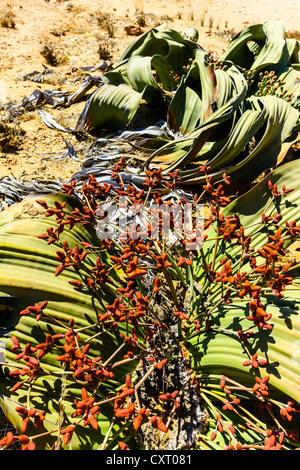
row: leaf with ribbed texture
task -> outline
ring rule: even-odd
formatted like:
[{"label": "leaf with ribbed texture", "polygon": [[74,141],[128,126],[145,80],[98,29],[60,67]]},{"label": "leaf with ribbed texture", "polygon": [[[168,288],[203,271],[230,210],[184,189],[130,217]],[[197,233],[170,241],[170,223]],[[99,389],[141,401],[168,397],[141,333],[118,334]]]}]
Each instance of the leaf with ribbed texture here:
[{"label": "leaf with ribbed texture", "polygon": [[288,67],[287,70],[282,73],[278,78],[278,79],[283,81],[282,87],[281,85],[276,92],[277,97],[282,93],[289,96],[289,101],[294,108],[300,110],[300,66],[295,65],[292,67]]},{"label": "leaf with ribbed texture", "polygon": [[[282,150],[285,141],[293,130],[299,118],[299,112],[288,103],[274,96],[268,96],[259,99],[253,98],[252,103],[253,108],[251,112],[247,111],[236,124],[237,128],[233,128],[232,132],[229,136],[228,142],[224,142],[223,148],[214,155],[210,155],[209,159],[205,159],[205,154],[201,153],[201,159],[205,160],[209,166],[212,161],[212,168],[210,175],[216,179],[221,178],[224,172],[231,176],[232,184],[236,186],[244,185],[255,180],[265,170],[276,166],[278,157]],[[179,175],[181,179],[181,184],[191,185],[198,184],[205,184],[205,177],[198,168],[184,169],[180,168]],[[251,136],[261,129],[265,132],[258,138],[255,147],[247,152],[243,151],[251,140]],[[236,139],[237,131],[243,125],[243,130]],[[186,154],[179,162],[187,159]],[[212,120],[216,113],[212,114]],[[235,165],[231,164],[234,159]]]},{"label": "leaf with ribbed texture", "polygon": [[131,120],[135,114],[140,104],[142,97],[142,93],[140,93],[128,86],[121,84],[117,86],[110,84],[104,84],[96,90],[88,101],[82,114],[76,126],[76,131],[89,131],[97,127],[103,127],[109,129],[118,129],[126,126]]},{"label": "leaf with ribbed texture", "polygon": [[134,89],[142,93],[148,85],[159,90],[172,91],[176,89],[176,83],[171,74],[172,70],[171,66],[164,57],[156,54],[150,57],[134,56],[129,59],[127,66],[128,77],[131,84]]},{"label": "leaf with ribbed texture", "polygon": [[124,50],[121,54],[117,62],[117,66],[125,62],[129,59],[134,56],[151,56],[155,54],[159,54],[165,56],[169,53],[169,48],[167,40],[158,36],[158,31],[154,29],[144,33],[133,40]]},{"label": "leaf with ribbed texture", "polygon": [[[243,30],[233,38],[227,49],[220,59],[221,61],[225,60],[230,61],[248,70],[259,70],[272,64],[277,64],[284,61],[285,65],[289,58],[287,52],[284,36],[284,27],[281,21],[277,20],[278,21],[267,21],[263,24],[253,25]],[[263,46],[255,57],[248,47],[248,41],[254,41]]]},{"label": "leaf with ribbed texture", "polygon": [[[176,30],[156,28],[147,32],[133,40],[122,53],[115,67],[103,75],[103,85],[96,90],[88,101],[76,125],[76,131],[90,131],[96,128],[119,129],[127,126],[135,114],[142,98],[150,104],[163,107],[163,100],[161,95],[165,93],[171,93],[177,88],[176,74],[182,74],[183,68],[187,66],[192,59],[194,51],[201,48],[195,41],[185,38]],[[192,28],[189,33],[194,37],[195,33]]]},{"label": "leaf with ribbed texture", "polygon": [[173,68],[174,71],[178,73],[182,68],[182,66],[188,64],[189,59],[193,57],[194,50],[201,47],[193,40],[193,41],[184,38],[184,31],[181,33],[172,29],[166,29],[158,27],[146,32],[132,41],[121,54],[117,63],[117,67],[121,64],[127,61],[134,56],[152,56],[158,54],[166,58]]},{"label": "leaf with ribbed texture", "polygon": [[[155,162],[156,158],[160,159],[161,154],[170,156],[170,165],[166,171],[172,171],[178,168],[183,174],[185,170],[181,170],[187,164],[194,160],[198,161],[197,158],[202,148],[209,139],[212,130],[216,130],[220,129],[222,125],[234,117],[234,113],[238,110],[246,96],[247,90],[246,82],[244,78],[241,74],[234,74],[235,88],[235,92],[231,99],[205,119],[200,125],[185,135],[176,139],[176,141],[168,143],[151,155],[145,163],[143,169],[148,168],[151,162]],[[179,149],[182,156],[174,161],[173,152],[177,152]],[[188,150],[181,151],[188,146]],[[184,177],[181,181],[185,181]]]}]

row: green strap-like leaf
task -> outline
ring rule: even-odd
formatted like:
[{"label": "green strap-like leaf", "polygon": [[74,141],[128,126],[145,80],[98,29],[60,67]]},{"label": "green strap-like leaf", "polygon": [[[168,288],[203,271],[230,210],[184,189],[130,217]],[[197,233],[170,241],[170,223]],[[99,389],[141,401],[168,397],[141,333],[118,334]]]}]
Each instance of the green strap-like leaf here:
[{"label": "green strap-like leaf", "polygon": [[176,91],[172,100],[169,106],[167,114],[168,124],[173,131],[180,131],[184,134],[187,132],[192,131],[199,123],[202,107],[202,102],[199,96],[199,94],[190,87],[188,87],[185,80],[182,80],[180,85]]},{"label": "green strap-like leaf", "polygon": [[151,56],[155,54],[159,54],[163,56],[167,55],[169,51],[168,41],[165,39],[158,36],[158,30],[154,29],[144,33],[136,38],[125,48],[123,52],[120,56],[117,65],[121,65],[124,61],[128,61],[131,57],[136,56]]},{"label": "green strap-like leaf", "polygon": [[[263,296],[261,301],[265,303],[267,312],[272,314],[271,322],[273,326],[272,331],[254,329],[255,333],[253,346],[251,353],[257,352],[259,356],[268,359],[269,365],[262,373],[270,374],[270,384],[280,392],[292,397],[298,402],[300,394],[299,357],[300,325],[300,290],[295,286],[288,286],[283,299],[279,299],[270,293]],[[295,160],[284,165],[273,171],[259,183],[244,195],[236,199],[222,211],[224,216],[237,214],[245,231],[245,236],[251,236],[251,246],[255,249],[261,248],[268,240],[270,229],[262,223],[262,213],[272,216],[281,213],[280,223],[284,226],[286,222],[294,221],[298,224],[300,219],[299,206],[299,184],[300,160]],[[195,335],[190,339],[191,355],[193,365],[196,369],[209,374],[222,374],[234,377],[248,385],[253,383],[253,372],[241,365],[247,358],[236,332],[252,325],[245,317],[250,314],[246,303],[237,301],[233,298],[230,304],[224,304],[215,309],[210,322],[213,328],[200,335]],[[220,240],[216,253],[216,269],[219,269],[219,260],[227,256],[236,271],[241,253],[241,246],[233,240],[228,251],[228,243]],[[215,232],[212,228],[208,234],[208,240],[204,245],[204,252],[207,262],[210,263],[215,247]],[[286,196],[281,196],[273,201],[271,192],[268,187],[268,179],[280,189],[284,186],[295,189]],[[194,278],[201,284],[206,281],[201,256],[194,261]],[[247,266],[240,269],[247,271]],[[215,291],[220,288],[216,284]]]},{"label": "green strap-like leaf", "polygon": [[[281,223],[283,224],[287,221],[294,221],[298,222],[300,220],[299,203],[300,193],[299,184],[300,161],[296,160],[285,164],[274,170],[250,190],[230,203],[222,212],[225,216],[238,214],[242,225],[245,227],[245,233],[252,238],[252,243],[255,248],[259,248],[268,242],[268,228],[262,225],[262,215],[268,207],[268,215],[274,216],[281,213]],[[226,243],[223,242],[218,245],[217,256],[217,260],[227,256],[234,264],[240,252],[240,245],[237,243],[232,243],[230,247],[230,251],[226,252]],[[288,188],[295,188],[286,198],[282,196],[273,202],[271,193],[268,187],[268,180],[277,185],[280,190],[283,184]],[[195,263],[195,273],[196,279],[201,277],[203,273],[203,269],[199,258]],[[205,243],[205,250],[209,258],[214,250],[214,240]],[[208,237],[214,238],[216,232],[212,230],[208,233]]]},{"label": "green strap-like leaf", "polygon": [[[269,365],[261,371],[264,375],[270,375],[270,385],[298,402],[300,396],[299,353],[300,329],[300,302],[293,299],[292,292],[286,291],[286,302],[281,302],[274,297],[268,296],[266,310],[273,315],[270,321],[274,327],[271,332],[262,331],[256,332],[251,350],[252,354],[257,353],[260,358],[268,359]],[[211,320],[212,329],[199,336],[195,335],[190,341],[189,348],[192,368],[203,373],[226,375],[237,378],[247,385],[254,385],[254,375],[250,368],[241,365],[249,358],[235,332],[249,327],[249,322],[245,317],[250,314],[248,309],[243,303],[234,301],[230,304],[220,307]]]},{"label": "green strap-like leaf", "polygon": [[[228,149],[226,143],[218,156],[211,159],[213,166],[211,174],[215,179],[221,178],[224,172],[231,176],[232,184],[236,185],[249,183],[254,180],[268,168],[276,167],[277,162],[277,158],[281,151],[284,142],[297,123],[299,116],[299,112],[285,101],[274,96],[267,96],[259,100],[254,97],[252,101],[254,110],[261,108],[261,117],[254,111],[243,116],[239,122],[239,125],[245,124],[243,132],[251,136],[251,132],[257,131],[263,122],[265,121],[264,132],[255,146],[253,150],[239,156],[239,153],[242,147],[242,135],[240,135],[237,141],[236,149],[232,140]],[[182,184],[205,184],[205,176],[197,169],[181,170],[179,172]],[[235,164],[231,166],[232,156],[241,158],[235,160]],[[253,123],[254,127],[249,129],[249,128]],[[235,128],[232,135],[235,136]],[[248,143],[246,137],[244,143]],[[216,166],[219,160],[220,165]],[[205,159],[204,155],[200,156]]]},{"label": "green strap-like leaf", "polygon": [[218,90],[216,86],[216,77],[214,72],[207,62],[207,54],[203,51],[199,49],[195,51],[195,58],[188,72],[186,77],[186,81],[187,85],[194,89],[195,91],[199,91],[201,99],[202,104],[201,113],[199,117],[201,124],[212,112],[212,104],[216,101],[218,94]]},{"label": "green strap-like leaf", "polygon": [[289,101],[291,105],[300,111],[300,70],[297,70],[296,67],[288,67],[288,69],[281,74],[278,79],[283,81],[283,84],[277,90],[275,95],[280,96],[282,92],[287,95],[291,95]]},{"label": "green strap-like leaf", "polygon": [[[281,21],[277,20],[278,21],[266,21],[265,23],[251,26],[245,29],[235,36],[231,42],[225,53],[221,56],[220,60],[227,60],[231,61],[237,65],[248,70],[259,70],[273,64],[284,63],[285,66],[289,59],[288,51],[284,37],[285,33],[284,27]],[[263,44],[263,46],[258,54],[255,56],[250,51],[247,45],[249,41],[254,41],[258,43],[258,45]]]},{"label": "green strap-like leaf", "polygon": [[83,112],[80,117],[76,126],[76,131],[90,131],[97,127],[103,127],[107,129],[117,129],[125,127],[131,120],[135,114],[140,104],[142,93],[140,93],[128,86],[121,84],[118,86],[108,84],[103,85],[95,91],[87,103]]},{"label": "green strap-like leaf", "polygon": [[[73,401],[75,397],[80,398],[82,385],[74,379],[72,371],[64,369],[56,359],[62,350],[63,342],[60,348],[42,357],[40,363],[43,373],[30,386],[28,382],[20,389],[12,394],[10,390],[15,382],[9,375],[9,371],[21,365],[15,359],[16,353],[10,350],[11,344],[11,335],[17,336],[22,348],[29,343],[33,346],[45,342],[46,334],[66,334],[66,329],[61,324],[68,326],[70,319],[74,319],[75,328],[83,328],[79,335],[83,345],[90,343],[89,358],[101,357],[103,362],[115,353],[120,344],[119,333],[108,330],[99,335],[101,327],[94,329],[98,322],[98,313],[105,313],[105,304],[111,304],[116,294],[103,285],[97,296],[85,288],[76,288],[70,284],[71,280],[81,281],[83,273],[78,272],[72,268],[64,270],[58,277],[54,275],[59,262],[56,258],[56,251],[62,248],[55,244],[48,245],[45,240],[37,238],[50,227],[57,228],[56,222],[44,216],[45,210],[32,199],[28,199],[7,209],[0,214],[0,291],[3,302],[7,299],[13,299],[9,313],[1,321],[3,336],[0,340],[6,344],[4,356],[7,365],[2,366],[0,384],[1,406],[16,427],[20,430],[20,416],[16,415],[11,399],[26,405],[29,386],[30,392],[31,406],[46,413],[45,427],[47,431],[57,429],[61,416],[66,426],[65,416],[70,417],[74,410]],[[102,442],[110,424],[113,413],[112,405],[101,407],[99,418],[99,432],[87,431],[82,423],[76,427],[76,434],[72,441],[73,449],[85,449],[94,448]],[[97,392],[96,400],[100,401],[110,392],[114,393],[124,382],[125,376],[137,366],[133,361],[114,368],[115,379],[107,379]],[[61,237],[72,249],[82,241],[94,245],[98,242],[94,228],[87,229],[77,224],[70,230],[66,230]],[[70,212],[81,205],[77,199],[61,194],[43,197],[51,207],[55,200],[66,204],[65,210]],[[37,322],[34,315],[19,315],[19,311],[44,300],[48,301],[46,312]],[[52,445],[54,438],[48,437],[45,441],[37,440],[37,448]],[[97,255],[89,254],[86,259],[86,266],[94,267]],[[113,266],[104,251],[99,255],[108,268]],[[114,271],[110,269],[111,278],[119,281]],[[123,355],[118,353],[116,360],[122,359]],[[120,331],[127,332],[121,324]],[[34,434],[41,432],[34,427]],[[95,333],[99,334],[91,340]],[[117,423],[114,429],[118,429]]]}]

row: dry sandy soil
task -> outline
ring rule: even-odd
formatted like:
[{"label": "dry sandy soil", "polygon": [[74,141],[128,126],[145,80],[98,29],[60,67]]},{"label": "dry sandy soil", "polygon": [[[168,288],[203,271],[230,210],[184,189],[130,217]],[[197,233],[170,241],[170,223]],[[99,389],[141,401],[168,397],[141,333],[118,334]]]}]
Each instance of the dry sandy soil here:
[{"label": "dry sandy soil", "polygon": [[[299,22],[299,0],[289,0],[285,2],[277,0],[218,0],[197,1],[183,0],[179,1],[161,0],[109,0],[90,2],[83,0],[0,0],[0,23],[4,11],[8,10],[13,13],[14,27],[0,26],[0,103],[3,115],[6,103],[19,103],[36,89],[65,90],[69,87],[73,92],[77,87],[70,81],[85,76],[81,67],[96,66],[101,62],[98,51],[100,42],[108,48],[112,55],[110,61],[116,60],[124,48],[134,38],[125,32],[125,25],[137,25],[138,19],[137,12],[141,13],[145,23],[144,30],[163,23],[168,27],[180,30],[189,25],[195,26],[199,31],[199,42],[205,50],[220,55],[228,46],[228,32],[238,32],[251,24],[255,24],[274,19],[281,19],[288,33],[298,34]],[[24,134],[20,147],[6,149],[0,153],[0,176],[11,175],[17,178],[66,179],[77,171],[80,163],[73,160],[54,159],[67,149],[59,131],[48,129],[42,122],[35,110],[18,117],[19,125]],[[85,103],[80,103],[65,110],[50,109],[51,115],[64,125],[74,127]],[[44,83],[37,83],[24,79],[24,75],[37,71],[42,72],[44,63],[54,71]],[[45,46],[51,44],[61,63],[55,66],[48,65],[41,52]],[[99,12],[109,14],[112,21],[114,32],[111,39],[107,30],[98,24]],[[79,156],[81,143],[75,140],[72,143]]]}]

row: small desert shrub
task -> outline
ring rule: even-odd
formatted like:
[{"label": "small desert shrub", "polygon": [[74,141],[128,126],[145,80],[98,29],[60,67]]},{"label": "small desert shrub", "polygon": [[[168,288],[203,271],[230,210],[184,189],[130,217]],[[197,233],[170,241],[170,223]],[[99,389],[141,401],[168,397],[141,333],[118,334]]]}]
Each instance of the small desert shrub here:
[{"label": "small desert shrub", "polygon": [[112,58],[112,54],[115,43],[112,39],[107,39],[105,36],[101,35],[97,35],[96,37],[99,42],[98,43],[98,52],[99,58],[103,60],[107,60]]},{"label": "small desert shrub", "polygon": [[20,126],[14,123],[12,124],[7,124],[3,122],[0,121],[0,151],[4,151],[10,148],[13,148],[18,147],[21,145],[25,131],[20,128]]},{"label": "small desert shrub", "polygon": [[114,23],[110,13],[104,13],[100,11],[99,10],[96,14],[96,19],[98,24],[101,29],[104,29],[107,33],[108,37],[112,38],[113,37],[115,32]]},{"label": "small desert shrub", "polygon": [[167,14],[165,14],[160,16],[160,20],[164,22],[172,22],[175,20]]}]

